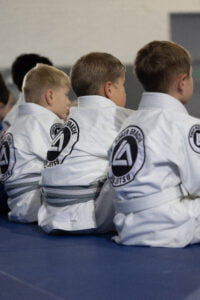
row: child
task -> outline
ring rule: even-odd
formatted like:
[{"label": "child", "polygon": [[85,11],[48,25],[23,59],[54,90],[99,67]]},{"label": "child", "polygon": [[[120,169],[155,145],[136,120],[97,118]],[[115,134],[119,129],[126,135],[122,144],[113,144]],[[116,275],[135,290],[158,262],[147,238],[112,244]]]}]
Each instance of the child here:
[{"label": "child", "polygon": [[114,221],[118,234],[114,241],[127,245],[145,245],[161,247],[183,247],[189,244],[196,243],[200,241],[200,183],[200,145],[199,141],[200,131],[200,120],[189,115],[184,106],[192,96],[193,84],[190,54],[185,49],[174,43],[166,41],[153,41],[145,46],[138,52],[135,62],[135,71],[146,92],[142,96],[138,111],[124,123],[121,131],[113,144],[110,156],[109,181],[115,196],[114,200],[116,211]]},{"label": "child", "polygon": [[126,101],[124,85],[125,77],[125,67],[118,59],[110,54],[98,52],[83,55],[74,65],[71,72],[71,77],[72,87],[78,98],[78,107],[71,108],[69,118],[64,127],[55,138],[50,149],[47,154],[46,167],[43,172],[42,184],[44,192],[44,203],[39,211],[38,218],[38,224],[48,233],[57,231],[78,232],[78,233],[93,232],[101,227],[102,231],[110,229],[112,226],[113,211],[112,203],[107,199],[109,195],[106,184],[104,186],[104,197],[99,193],[106,179],[108,164],[107,152],[110,147],[120,128],[122,123],[130,114],[130,110],[123,108]]},{"label": "child", "polygon": [[[11,93],[8,89],[5,83],[2,75],[0,73],[0,131],[1,135],[3,133],[2,129],[3,129],[2,125],[2,121],[3,119],[11,109],[14,104],[14,99]],[[0,213],[5,213],[8,211],[7,202],[7,195],[4,188],[4,186],[1,181],[0,184]]]},{"label": "child", "polygon": [[41,171],[46,155],[47,150],[51,144],[52,139],[61,127],[63,122],[61,119],[66,119],[68,112],[70,102],[67,95],[69,90],[70,84],[68,76],[63,72],[51,66],[39,64],[29,71],[26,75],[23,82],[23,91],[26,103],[19,106],[19,116],[14,125],[9,128],[1,141],[0,150],[0,164],[2,177],[8,196],[8,205],[10,209],[9,216],[10,221],[29,222],[37,221],[37,214],[41,201],[41,196],[39,183],[41,175]]}]

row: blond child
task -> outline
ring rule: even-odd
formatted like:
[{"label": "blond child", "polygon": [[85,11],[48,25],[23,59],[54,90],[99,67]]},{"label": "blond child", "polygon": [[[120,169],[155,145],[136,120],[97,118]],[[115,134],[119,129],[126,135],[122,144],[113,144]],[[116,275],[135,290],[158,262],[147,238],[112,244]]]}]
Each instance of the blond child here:
[{"label": "blond child", "polygon": [[68,114],[70,102],[67,95],[70,87],[69,77],[63,72],[51,66],[39,64],[27,73],[24,79],[22,88],[26,103],[19,106],[19,117],[14,124],[7,131],[0,144],[0,156],[1,178],[5,186],[8,196],[8,205],[10,209],[9,217],[10,221],[31,222],[37,221],[37,213],[41,203],[41,196],[40,183],[41,173],[46,155],[47,150],[50,145],[52,140],[62,126]]},{"label": "blond child", "polygon": [[116,213],[114,220],[118,234],[115,238],[115,242],[127,245],[145,245],[159,247],[184,247],[189,244],[200,242],[200,183],[199,179],[200,159],[200,120],[189,115],[184,106],[192,96],[193,88],[191,61],[189,53],[181,46],[168,41],[153,41],[142,48],[137,54],[134,67],[138,78],[145,90],[142,96],[138,111],[124,123],[121,131],[113,144],[110,156],[109,181],[114,194]]},{"label": "blond child", "polygon": [[107,153],[123,122],[130,114],[130,110],[124,108],[126,98],[124,86],[125,76],[125,67],[117,58],[108,53],[92,52],[81,57],[74,65],[71,72],[71,80],[73,89],[78,98],[78,106],[71,109],[68,121],[60,132],[53,141],[52,145],[47,154],[46,168],[44,169],[42,179],[42,184],[44,192],[44,202],[39,211],[38,218],[38,224],[48,233],[59,230],[82,233],[96,231],[101,227],[102,232],[112,228],[113,209],[112,204],[109,199],[109,192],[106,188],[106,176],[108,165],[108,160]]}]

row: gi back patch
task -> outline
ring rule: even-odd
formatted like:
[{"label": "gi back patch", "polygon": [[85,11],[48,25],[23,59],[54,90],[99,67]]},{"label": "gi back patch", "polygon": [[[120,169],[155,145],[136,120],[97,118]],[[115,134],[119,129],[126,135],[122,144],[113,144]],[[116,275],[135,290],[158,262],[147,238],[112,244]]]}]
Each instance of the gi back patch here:
[{"label": "gi back patch", "polygon": [[190,145],[193,150],[194,151],[198,153],[200,153],[200,126],[199,124],[195,124],[197,125],[192,126],[189,133],[189,141]]},{"label": "gi back patch", "polygon": [[115,140],[112,147],[111,151],[110,160],[110,165],[108,177],[112,185],[112,186],[116,187],[124,185],[132,181],[143,165],[145,160],[144,137],[142,130],[136,126],[129,126],[122,131]]},{"label": "gi back patch", "polygon": [[74,121],[71,117],[62,127],[54,138],[52,142],[50,150],[47,153],[47,159],[45,163],[45,167],[50,167],[59,164],[61,164],[68,155],[70,155],[75,145],[79,139],[79,129],[78,125],[75,120]]},{"label": "gi back patch", "polygon": [[8,179],[12,174],[13,169],[16,162],[15,149],[14,147],[13,136],[11,133],[6,133],[2,138],[0,144],[0,162],[1,176],[1,180],[4,181]]}]

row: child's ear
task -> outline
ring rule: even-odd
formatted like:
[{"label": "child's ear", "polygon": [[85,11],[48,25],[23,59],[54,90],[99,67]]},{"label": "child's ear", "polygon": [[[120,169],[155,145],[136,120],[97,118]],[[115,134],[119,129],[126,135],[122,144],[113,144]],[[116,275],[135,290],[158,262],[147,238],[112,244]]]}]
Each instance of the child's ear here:
[{"label": "child's ear", "polygon": [[113,85],[111,81],[108,81],[104,83],[104,90],[105,96],[109,99],[111,99],[112,95],[112,89]]},{"label": "child's ear", "polygon": [[178,91],[182,93],[185,87],[185,83],[188,76],[186,75],[188,74],[180,74],[178,78]]},{"label": "child's ear", "polygon": [[52,105],[54,101],[54,91],[51,89],[47,89],[45,92],[44,97],[45,95],[45,100],[48,106],[52,106]]}]

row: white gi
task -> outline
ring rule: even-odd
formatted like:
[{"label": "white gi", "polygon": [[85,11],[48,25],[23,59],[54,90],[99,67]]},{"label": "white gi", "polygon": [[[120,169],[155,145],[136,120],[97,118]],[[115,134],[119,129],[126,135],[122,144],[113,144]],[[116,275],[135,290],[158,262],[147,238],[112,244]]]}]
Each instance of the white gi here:
[{"label": "white gi", "polygon": [[189,115],[182,103],[167,94],[157,93],[144,93],[139,108],[123,125],[122,130],[114,141],[110,155],[109,180],[115,195],[114,198],[116,213],[114,221],[118,234],[114,241],[127,245],[143,245],[167,247],[183,247],[189,244],[200,242],[200,189],[200,120]]},{"label": "white gi", "polygon": [[19,111],[18,113],[19,107],[20,105],[25,103],[24,96],[22,92],[21,94],[20,92],[19,97],[17,101],[12,108],[6,115],[2,122],[3,128],[5,130],[6,130],[15,123],[16,120],[18,116]]},{"label": "white gi", "polygon": [[19,118],[15,121],[14,125],[9,128],[1,140],[0,149],[0,157],[1,179],[5,186],[8,197],[8,205],[11,211],[9,213],[9,219],[13,221],[26,222],[32,222],[37,221],[37,215],[38,209],[41,204],[41,193],[39,183],[41,176],[41,170],[43,167],[47,152],[56,133],[61,127],[63,122],[52,112],[41,106],[33,103],[26,103],[19,106],[18,114]]},{"label": "white gi", "polygon": [[[44,192],[44,203],[39,210],[38,217],[38,223],[46,232],[50,232],[54,230],[61,230],[77,232],[82,232],[93,231],[98,227],[101,231],[106,231],[112,221],[114,211],[112,203],[110,199],[108,187],[105,183],[108,165],[108,154],[107,152],[120,129],[123,121],[129,116],[132,111],[128,109],[116,106],[111,100],[100,96],[83,96],[78,99],[78,107],[71,108],[69,118],[64,127],[56,137],[52,144],[51,148],[47,155],[46,167],[43,171],[42,180],[42,184]],[[102,192],[98,198],[103,183],[104,185],[102,191],[106,197],[102,197]],[[95,205],[97,210],[95,215]]]}]

